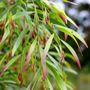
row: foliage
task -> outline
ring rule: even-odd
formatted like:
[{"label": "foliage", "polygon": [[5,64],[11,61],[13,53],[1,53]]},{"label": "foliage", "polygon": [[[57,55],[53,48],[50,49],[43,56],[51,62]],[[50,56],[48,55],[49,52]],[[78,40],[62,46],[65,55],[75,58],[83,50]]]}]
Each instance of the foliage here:
[{"label": "foliage", "polygon": [[[4,90],[4,88],[11,87],[15,87],[12,85],[20,86],[27,90],[54,90],[55,87],[58,90],[68,90],[72,89],[72,85],[71,84],[67,79],[66,71],[67,72],[71,72],[76,74],[76,72],[71,69],[71,65],[66,61],[66,57],[70,57],[72,61],[72,57],[73,55],[73,60],[77,62],[77,63],[80,69],[80,64],[79,59],[76,53],[72,47],[61,37],[58,35],[57,31],[59,31],[65,34],[65,38],[67,35],[69,36],[74,40],[78,47],[79,49],[79,43],[78,45],[77,39],[79,39],[87,48],[87,45],[83,39],[78,33],[71,29],[67,27],[68,21],[78,28],[78,26],[67,16],[63,10],[58,7],[56,3],[51,1],[45,0],[1,0],[0,5],[0,73],[0,83],[2,90]],[[66,46],[71,53],[71,54],[64,51],[67,48],[65,48]],[[70,2],[66,0],[65,0],[65,2]]]}]

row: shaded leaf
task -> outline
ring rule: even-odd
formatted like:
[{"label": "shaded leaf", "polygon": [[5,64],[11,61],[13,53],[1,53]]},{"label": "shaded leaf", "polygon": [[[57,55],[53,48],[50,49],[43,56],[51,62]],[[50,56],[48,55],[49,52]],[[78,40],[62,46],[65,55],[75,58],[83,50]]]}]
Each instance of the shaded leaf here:
[{"label": "shaded leaf", "polygon": [[22,41],[27,30],[23,30],[20,34],[15,43],[12,50],[12,55],[13,57],[16,51],[20,45]]},{"label": "shaded leaf", "polygon": [[0,43],[0,44],[3,43],[10,33],[9,26],[6,28],[5,29],[4,34]]},{"label": "shaded leaf", "polygon": [[[33,89],[31,90],[33,90],[34,87],[35,89],[35,86],[38,81],[40,77],[40,67],[36,73],[35,74],[33,79],[32,77],[32,83],[31,80],[29,84],[26,89],[27,90]],[[32,85],[33,83],[34,81],[34,85]]]},{"label": "shaded leaf", "polygon": [[27,65],[29,62],[32,54],[35,48],[37,42],[36,38],[31,45],[26,59],[24,66],[24,70],[28,69],[27,68]]},{"label": "shaded leaf", "polygon": [[42,55],[41,59],[42,65],[45,63],[46,55],[47,55],[48,51],[50,48],[50,46],[52,42],[54,35],[53,33],[48,40],[45,47],[44,52]]},{"label": "shaded leaf", "polygon": [[5,72],[12,64],[16,62],[21,55],[20,55],[13,57],[6,65],[3,71]]},{"label": "shaded leaf", "polygon": [[[56,84],[58,88],[58,90],[67,90],[65,83],[61,77],[60,75],[61,71],[60,73],[59,71],[54,69],[51,64],[51,62],[47,60],[49,63],[47,63],[48,68],[51,72],[48,73],[52,76],[53,76],[56,82]],[[53,66],[55,65],[53,64],[52,62]]]},{"label": "shaded leaf", "polygon": [[[60,74],[60,76],[63,76],[62,71],[60,65],[56,59],[54,59],[51,55],[48,55],[49,59],[51,60],[51,62],[48,59],[46,63],[49,63],[50,66],[52,66],[54,70],[58,71],[59,74]],[[51,63],[52,62],[52,63]]]},{"label": "shaded leaf", "polygon": [[74,57],[76,62],[77,62],[79,68],[81,68],[80,62],[78,57],[76,53],[72,47],[67,43],[65,41],[61,40],[63,44],[67,47]]},{"label": "shaded leaf", "polygon": [[47,82],[50,90],[53,90],[53,88],[49,79],[47,77]]},{"label": "shaded leaf", "polygon": [[1,66],[5,59],[6,55],[4,55],[0,61],[0,66]]}]

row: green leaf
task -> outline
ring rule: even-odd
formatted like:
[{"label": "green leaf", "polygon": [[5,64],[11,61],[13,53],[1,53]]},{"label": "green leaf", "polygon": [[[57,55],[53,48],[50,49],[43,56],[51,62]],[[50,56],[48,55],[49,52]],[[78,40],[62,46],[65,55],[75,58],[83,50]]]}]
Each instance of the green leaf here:
[{"label": "green leaf", "polygon": [[67,20],[71,22],[78,30],[79,28],[73,20],[66,15]]},{"label": "green leaf", "polygon": [[74,70],[70,68],[64,68],[64,70],[75,75],[79,74]]},{"label": "green leaf", "polygon": [[50,48],[50,46],[52,42],[54,35],[53,33],[48,40],[45,47],[44,52],[42,55],[41,59],[42,65],[45,63],[46,55],[47,55],[48,51]]},{"label": "green leaf", "polygon": [[20,45],[24,37],[27,30],[23,30],[20,34],[15,43],[12,50],[12,55],[13,57],[16,51]]},{"label": "green leaf", "polygon": [[68,35],[74,40],[78,47],[80,49],[79,45],[76,39],[71,32],[71,31],[66,30],[68,29],[62,29],[60,25],[56,25],[55,23],[55,27],[60,31]]},{"label": "green leaf", "polygon": [[53,39],[54,35],[53,33],[48,40],[45,47],[44,52],[45,56],[46,55],[49,49]]},{"label": "green leaf", "polygon": [[18,12],[14,15],[12,17],[13,20],[15,20],[19,18],[23,18],[21,17],[25,16],[26,20],[29,25],[31,30],[32,30],[32,21],[30,17],[26,11],[24,9],[23,12]]},{"label": "green leaf", "polygon": [[12,64],[16,62],[21,55],[20,55],[13,57],[6,65],[3,71],[5,72]]},{"label": "green leaf", "polygon": [[34,21],[35,24],[38,25],[39,20],[37,12],[37,11],[36,7],[35,10]]},{"label": "green leaf", "polygon": [[26,70],[27,66],[28,62],[29,63],[32,53],[34,52],[37,41],[37,39],[35,39],[31,45],[26,59],[24,66],[24,70]]},{"label": "green leaf", "polygon": [[5,59],[6,55],[4,55],[0,61],[0,68]]},{"label": "green leaf", "polygon": [[50,8],[51,8],[50,4],[48,0],[43,0],[44,3]]},{"label": "green leaf", "polygon": [[73,60],[74,60],[74,58],[72,54],[70,53],[65,53],[65,57],[70,59]]},{"label": "green leaf", "polygon": [[59,30],[67,34],[73,38],[77,45],[78,45],[77,41],[76,40],[73,36],[73,35],[78,39],[87,47],[88,47],[85,41],[78,33],[71,29],[63,26],[57,25],[55,25]]},{"label": "green leaf", "polygon": [[[32,82],[31,80],[29,84],[26,89],[26,90],[30,90],[31,87],[32,89],[33,90],[33,89],[38,81],[40,77],[40,67],[36,73],[35,74],[33,79],[32,77]],[[33,82],[34,84],[32,87]]]},{"label": "green leaf", "polygon": [[[67,90],[64,80],[61,78],[60,73],[62,73],[58,70],[56,70],[53,68],[54,64],[52,62],[53,66],[52,66],[50,61],[46,60],[50,63],[47,63],[47,64],[49,71],[50,69],[49,74],[53,76],[56,82],[56,84],[58,88],[57,90]],[[50,71],[51,71],[51,72],[50,73]]]},{"label": "green leaf", "polygon": [[68,0],[63,0],[63,2],[68,3],[74,5],[79,5],[77,3],[71,2]]},{"label": "green leaf", "polygon": [[[61,25],[64,25],[65,27],[65,24],[61,18],[60,18],[58,14],[54,13],[50,13],[49,16],[50,20],[53,24],[57,24],[57,23]],[[53,18],[53,16],[54,16],[54,17]]]},{"label": "green leaf", "polygon": [[[48,54],[48,56],[50,60],[47,60],[47,62],[45,62],[53,67],[54,70],[58,71],[59,74],[60,74],[60,76],[63,76],[62,72],[61,67],[60,65],[56,59],[54,59],[51,55]],[[51,62],[50,61],[51,60]],[[52,63],[51,63],[52,62]]]},{"label": "green leaf", "polygon": [[76,32],[74,31],[72,31],[72,34],[77,38],[88,48],[88,46],[84,39]]},{"label": "green leaf", "polygon": [[12,19],[15,20],[24,16],[23,12],[18,12],[12,16]]},{"label": "green leaf", "polygon": [[53,90],[53,88],[49,79],[47,77],[47,82],[50,90]]},{"label": "green leaf", "polygon": [[74,57],[76,62],[77,62],[77,63],[79,67],[80,69],[81,67],[80,62],[78,57],[76,53],[72,47],[67,43],[65,41],[61,40],[63,44],[67,47]]},{"label": "green leaf", "polygon": [[32,21],[30,17],[27,12],[24,11],[24,13],[23,11],[24,15],[26,18],[27,23],[29,24],[30,30],[32,30]]},{"label": "green leaf", "polygon": [[4,42],[7,37],[8,37],[10,33],[9,26],[6,27],[8,28],[5,28],[4,34],[0,43],[0,44]]},{"label": "green leaf", "polygon": [[5,3],[4,2],[0,2],[0,8],[5,8]]},{"label": "green leaf", "polygon": [[1,83],[12,84],[16,84],[16,82],[11,80],[4,80],[0,82],[3,82]]}]

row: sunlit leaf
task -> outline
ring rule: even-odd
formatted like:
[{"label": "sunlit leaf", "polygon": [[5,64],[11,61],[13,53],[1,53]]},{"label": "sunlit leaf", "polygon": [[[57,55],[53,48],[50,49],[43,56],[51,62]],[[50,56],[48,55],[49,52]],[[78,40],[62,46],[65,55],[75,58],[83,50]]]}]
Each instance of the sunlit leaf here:
[{"label": "sunlit leaf", "polygon": [[0,2],[0,8],[5,8],[5,3],[4,2]]},{"label": "sunlit leaf", "polygon": [[64,68],[64,70],[75,75],[79,74],[74,70],[70,68]]},{"label": "sunlit leaf", "polygon": [[67,20],[71,22],[69,23],[72,23],[78,30],[79,28],[73,20],[67,16],[66,15]]},{"label": "sunlit leaf", "polygon": [[68,0],[62,0],[66,3],[68,3],[74,5],[79,5],[77,3],[71,2]]},{"label": "sunlit leaf", "polygon": [[[59,30],[65,33],[66,31],[66,35],[67,34],[72,37],[75,41],[77,43],[77,42],[73,36],[73,35],[78,39],[87,47],[88,47],[84,39],[75,31],[69,28],[63,26],[57,25],[55,25]],[[78,45],[79,44],[77,44],[77,45]]]},{"label": "sunlit leaf", "polygon": [[66,29],[62,29],[61,27],[63,27],[59,25],[55,25],[56,28],[62,32],[68,35],[74,40],[78,47],[80,49],[79,45],[76,39],[73,35],[72,32]]}]

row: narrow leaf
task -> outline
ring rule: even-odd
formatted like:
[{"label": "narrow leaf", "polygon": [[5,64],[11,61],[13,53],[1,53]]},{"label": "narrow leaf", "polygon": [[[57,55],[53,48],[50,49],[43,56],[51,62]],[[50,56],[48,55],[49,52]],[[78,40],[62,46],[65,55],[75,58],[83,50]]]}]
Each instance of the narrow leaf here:
[{"label": "narrow leaf", "polygon": [[37,42],[36,38],[31,45],[26,59],[24,66],[24,70],[28,69],[27,68],[27,65],[29,62],[32,54],[35,48]]},{"label": "narrow leaf", "polygon": [[74,57],[76,62],[77,62],[79,68],[81,68],[80,62],[78,57],[76,53],[72,47],[67,43],[65,41],[61,40],[63,44],[67,47]]},{"label": "narrow leaf", "polygon": [[55,25],[59,30],[65,33],[66,31],[66,35],[67,34],[72,37],[75,41],[77,44],[77,42],[73,36],[71,35],[73,35],[77,38],[88,48],[88,46],[85,41],[78,33],[71,29],[63,26],[57,25]]},{"label": "narrow leaf", "polygon": [[79,45],[76,39],[72,33],[72,32],[66,29],[60,27],[63,27],[59,25],[54,24],[56,25],[55,26],[59,31],[63,32],[63,33],[68,35],[74,40],[78,47],[80,49]]},{"label": "narrow leaf", "polygon": [[[63,73],[58,70],[56,70],[52,67],[52,65],[50,64],[51,62],[48,61],[49,63],[47,63],[48,68],[51,72],[50,73],[54,78],[56,82],[57,87],[59,88],[57,90],[67,90],[65,83],[62,78],[61,78],[60,73]],[[52,63],[52,64],[54,64]]]},{"label": "narrow leaf", "polygon": [[26,30],[23,30],[17,39],[12,50],[12,55],[13,57],[16,51],[20,45],[22,41],[22,39],[23,39],[26,32]]},{"label": "narrow leaf", "polygon": [[6,55],[4,55],[0,61],[0,66],[1,66],[5,59]]},{"label": "narrow leaf", "polygon": [[75,75],[79,74],[74,70],[70,68],[64,68],[64,70]]},{"label": "narrow leaf", "polygon": [[50,46],[52,42],[54,35],[53,33],[48,40],[45,47],[44,52],[42,55],[41,59],[42,65],[45,63],[46,55],[47,55],[48,51],[50,48]]},{"label": "narrow leaf", "polygon": [[3,71],[5,72],[14,62],[17,62],[15,61],[19,59],[18,58],[21,56],[19,55],[14,57],[13,57],[6,65]]},{"label": "narrow leaf", "polygon": [[5,27],[5,31],[1,41],[0,44],[3,43],[10,33],[9,29],[9,25],[6,29]]},{"label": "narrow leaf", "polygon": [[79,28],[73,20],[67,16],[66,15],[67,20],[71,23],[78,29],[79,29]]},{"label": "narrow leaf", "polygon": [[[37,72],[37,70],[33,78],[32,78],[32,81],[30,81],[29,85],[27,86],[26,90],[30,90],[31,89],[31,87],[34,88],[40,77],[40,67]],[[34,86],[31,85],[34,83]],[[34,82],[35,82],[35,83]],[[32,90],[33,90],[33,89]]]},{"label": "narrow leaf", "polygon": [[68,0],[62,0],[66,3],[68,3],[74,5],[79,5],[77,3],[71,2]]},{"label": "narrow leaf", "polygon": [[47,77],[47,82],[50,90],[53,90],[53,88],[49,79]]}]

